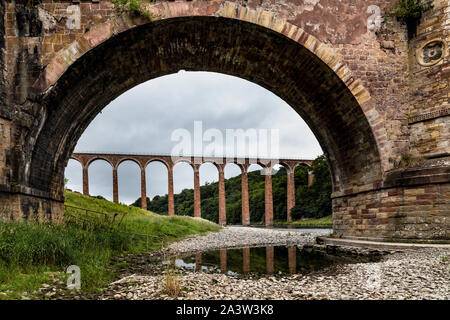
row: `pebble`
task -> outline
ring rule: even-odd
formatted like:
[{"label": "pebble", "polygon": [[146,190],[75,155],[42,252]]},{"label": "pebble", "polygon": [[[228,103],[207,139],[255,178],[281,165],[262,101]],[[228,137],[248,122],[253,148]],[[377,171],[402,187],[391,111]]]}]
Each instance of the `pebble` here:
[{"label": "pebble", "polygon": [[[422,248],[418,249],[399,251],[385,255],[377,262],[342,265],[330,272],[326,270],[304,275],[296,274],[292,275],[248,278],[241,278],[224,274],[199,271],[177,271],[181,290],[179,295],[175,297],[168,295],[164,288],[165,278],[163,270],[153,270],[152,274],[132,274],[119,281],[115,281],[98,299],[184,299],[188,300],[221,299],[229,300],[266,299],[365,299],[373,300],[400,299],[421,299],[450,300],[450,263],[441,257],[450,257],[450,249],[442,248]],[[216,233],[211,233],[205,236],[196,236],[170,245],[169,250],[172,254],[183,254],[215,249],[275,245],[313,245],[315,235],[314,231],[306,233],[289,230],[290,231],[236,227],[227,227]],[[362,252],[352,248],[351,251],[357,254]]]}]

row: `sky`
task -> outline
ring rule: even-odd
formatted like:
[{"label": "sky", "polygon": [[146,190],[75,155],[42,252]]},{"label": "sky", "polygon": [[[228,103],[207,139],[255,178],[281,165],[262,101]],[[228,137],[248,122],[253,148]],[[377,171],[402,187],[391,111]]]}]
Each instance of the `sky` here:
[{"label": "sky", "polygon": [[[108,152],[158,154],[170,153],[181,140],[172,140],[174,132],[187,132],[191,134],[191,140],[193,145],[194,123],[201,124],[203,132],[220,132],[226,143],[226,129],[247,129],[265,130],[279,141],[279,154],[284,158],[292,157],[312,160],[323,153],[318,142],[309,128],[297,113],[280,98],[264,88],[243,79],[218,73],[181,71],[175,74],[165,76],[142,83],[119,96],[103,109],[91,123],[80,138],[75,148],[75,152]],[[140,171],[137,165],[129,160],[121,164],[118,170],[119,202],[130,204],[140,197]],[[98,159],[89,166],[89,187],[91,195],[100,195],[112,201],[112,167],[106,162]],[[146,169],[147,196],[152,198],[156,195],[167,195],[167,170],[161,163],[151,162]],[[174,168],[174,190],[177,194],[186,188],[193,188],[193,171],[187,163],[179,163]],[[67,188],[82,192],[82,173],[81,166],[76,160],[70,160],[64,174],[68,179]],[[218,173],[214,165],[207,163],[200,166],[200,183],[218,181]],[[225,177],[229,178],[241,174],[236,165],[226,165]],[[258,170],[258,165],[251,165],[250,170]],[[207,146],[208,142],[203,141],[203,149]]]}]

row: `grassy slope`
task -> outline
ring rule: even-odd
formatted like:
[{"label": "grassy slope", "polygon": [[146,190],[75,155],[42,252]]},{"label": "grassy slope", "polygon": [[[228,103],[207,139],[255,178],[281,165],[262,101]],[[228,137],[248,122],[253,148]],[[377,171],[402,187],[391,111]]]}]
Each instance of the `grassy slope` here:
[{"label": "grassy slope", "polygon": [[114,203],[109,201],[85,196],[78,193],[65,191],[66,204],[77,207],[88,208],[92,210],[103,212],[124,212],[128,214],[124,219],[123,223],[127,231],[132,232],[149,234],[155,236],[163,237],[167,241],[177,240],[193,234],[202,234],[208,232],[217,231],[221,228],[218,225],[202,219],[196,219],[186,216],[178,216],[170,217],[161,215],[135,207]]},{"label": "grassy slope", "polygon": [[[283,221],[277,220],[273,222],[275,226],[279,225],[281,226],[288,225],[303,228],[332,228],[332,215],[320,218],[315,218],[299,220],[291,221],[293,222],[288,222],[284,220]],[[257,223],[253,224],[252,222],[252,225],[258,225]],[[263,226],[263,223],[259,224]]]},{"label": "grassy slope", "polygon": [[[59,278],[64,279],[64,271],[69,265],[74,264],[80,266],[82,275],[82,289],[91,292],[105,286],[114,276],[109,266],[112,257],[119,254],[141,252],[147,249],[138,242],[130,239],[128,235],[105,229],[98,225],[89,224],[89,230],[83,225],[70,221],[64,224],[58,225],[30,222],[16,222],[10,223],[0,222],[0,299],[19,299],[24,295],[33,299],[35,290],[45,283],[49,283],[49,278],[51,273],[57,272]],[[94,198],[84,196],[78,193],[66,192],[66,204],[103,212],[127,212],[123,224],[129,232],[143,233],[164,238],[165,243],[195,234],[201,234],[221,229],[218,225],[209,222],[188,217],[171,217],[161,216],[141,209]],[[150,245],[150,249],[156,249],[161,243],[153,241]]]},{"label": "grassy slope", "polygon": [[309,219],[299,220],[291,222],[287,222],[283,221],[284,222],[278,222],[277,220],[276,224],[286,225],[290,225],[299,227],[312,228],[331,228],[332,226],[332,215],[321,218],[315,219]]}]

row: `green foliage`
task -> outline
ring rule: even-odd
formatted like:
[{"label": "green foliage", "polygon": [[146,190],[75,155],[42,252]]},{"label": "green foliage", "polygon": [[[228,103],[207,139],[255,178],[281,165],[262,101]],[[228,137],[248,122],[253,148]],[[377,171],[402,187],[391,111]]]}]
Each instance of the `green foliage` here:
[{"label": "green foliage", "polygon": [[[81,268],[82,291],[91,292],[103,287],[115,276],[109,264],[113,256],[123,253],[136,253],[147,249],[129,235],[104,225],[99,219],[94,219],[88,223],[82,223],[72,215],[66,214],[63,223],[57,224],[30,222],[0,222],[0,299],[9,298],[21,298],[22,291],[32,292],[49,279],[45,272],[49,271],[63,273],[68,266],[75,264]],[[203,234],[207,232],[220,230],[219,226],[206,221],[184,217],[164,217],[141,209],[82,195],[78,193],[65,191],[66,204],[103,212],[127,212],[122,224],[128,232],[141,233],[162,238],[165,243],[195,234]],[[149,249],[155,249],[160,247],[161,243],[152,238]]]},{"label": "green foliage", "polygon": [[395,17],[401,21],[406,22],[410,19],[420,19],[423,12],[430,10],[433,6],[431,2],[427,1],[419,0],[396,0],[388,14]]},{"label": "green foliage", "polygon": [[[54,224],[31,222],[0,222],[0,292],[8,289],[17,289],[17,282],[22,283],[26,278],[37,279],[42,278],[39,274],[43,271],[64,271],[69,265],[76,264],[83,270],[83,285],[86,290],[90,291],[110,280],[111,275],[107,271],[108,262],[112,254],[120,252],[131,247],[131,243],[126,235],[104,229],[92,232],[81,229],[69,222],[62,224],[54,225]],[[39,280],[35,284],[40,285]],[[22,275],[29,275],[27,278]]]},{"label": "green foliage", "polygon": [[332,215],[331,215],[321,218],[314,218],[302,220],[298,220],[291,222],[287,222],[285,221],[281,222],[277,222],[277,224],[288,225],[299,227],[314,228],[331,228],[332,226]]},{"label": "green foliage", "polygon": [[154,17],[142,7],[143,2],[151,3],[155,1],[153,0],[112,0],[112,2],[115,6],[118,11],[123,12],[131,12],[143,17],[144,17],[151,21]]},{"label": "green foliage", "polygon": [[328,216],[332,213],[331,202],[331,195],[332,187],[330,173],[326,158],[323,155],[314,160],[312,167],[312,171],[314,175],[314,178],[312,186],[302,185],[296,189],[296,204],[292,209],[291,214],[294,220],[305,218],[319,218]]},{"label": "green foliage", "polygon": [[429,1],[417,0],[397,0],[391,4],[391,9],[386,12],[389,16],[397,18],[400,22],[405,23],[408,27],[408,35],[410,39],[413,37],[416,32],[417,25],[423,13],[433,8],[433,4]]},{"label": "green foliage", "polygon": [[86,196],[76,192],[65,191],[65,204],[70,205],[76,207],[86,208],[94,211],[107,212],[105,213],[121,212],[129,214],[141,214],[148,215],[153,213],[134,207],[108,201],[100,196],[90,197],[92,196]]},{"label": "green foliage", "polygon": [[[294,177],[296,188],[295,218],[299,219],[303,217],[314,217],[318,218],[327,216],[331,214],[331,180],[327,162],[324,156],[316,158],[311,168],[315,176],[315,181],[312,186],[308,188],[308,167],[301,165],[295,169]],[[258,171],[248,172],[249,203],[251,223],[263,223],[265,208],[265,176]],[[225,180],[227,224],[240,224],[242,219],[241,175]],[[272,178],[272,185],[274,216],[274,221],[285,221],[287,213],[287,177],[285,168],[281,168]],[[218,223],[219,200],[218,195],[218,182],[205,185],[200,187],[202,218]],[[174,195],[175,211],[177,215],[193,216],[193,202],[194,194],[193,189],[185,189],[179,194]],[[168,197],[164,196],[156,196],[151,200],[147,198],[147,209],[167,216]],[[132,205],[138,207],[142,204],[140,197]]]}]

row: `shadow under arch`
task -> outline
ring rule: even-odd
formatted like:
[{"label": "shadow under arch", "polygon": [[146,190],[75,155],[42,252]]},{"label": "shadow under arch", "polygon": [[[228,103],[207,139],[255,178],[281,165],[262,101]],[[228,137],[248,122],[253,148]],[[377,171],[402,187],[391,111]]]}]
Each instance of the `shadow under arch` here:
[{"label": "shadow under arch", "polygon": [[334,71],[312,52],[292,39],[270,29],[251,23],[228,18],[199,16],[173,18],[155,21],[121,32],[88,51],[72,64],[41,99],[47,116],[33,146],[31,158],[27,160],[30,168],[28,178],[30,186],[54,195],[61,194],[63,182],[64,167],[79,138],[88,125],[107,104],[122,93],[145,81],[182,70],[218,72],[235,76],[251,81],[271,91],[289,104],[307,123],[315,135],[331,164],[334,190],[337,194],[357,190],[362,186],[375,186],[381,179],[381,166],[379,152],[372,129],[360,105],[350,90]]}]

